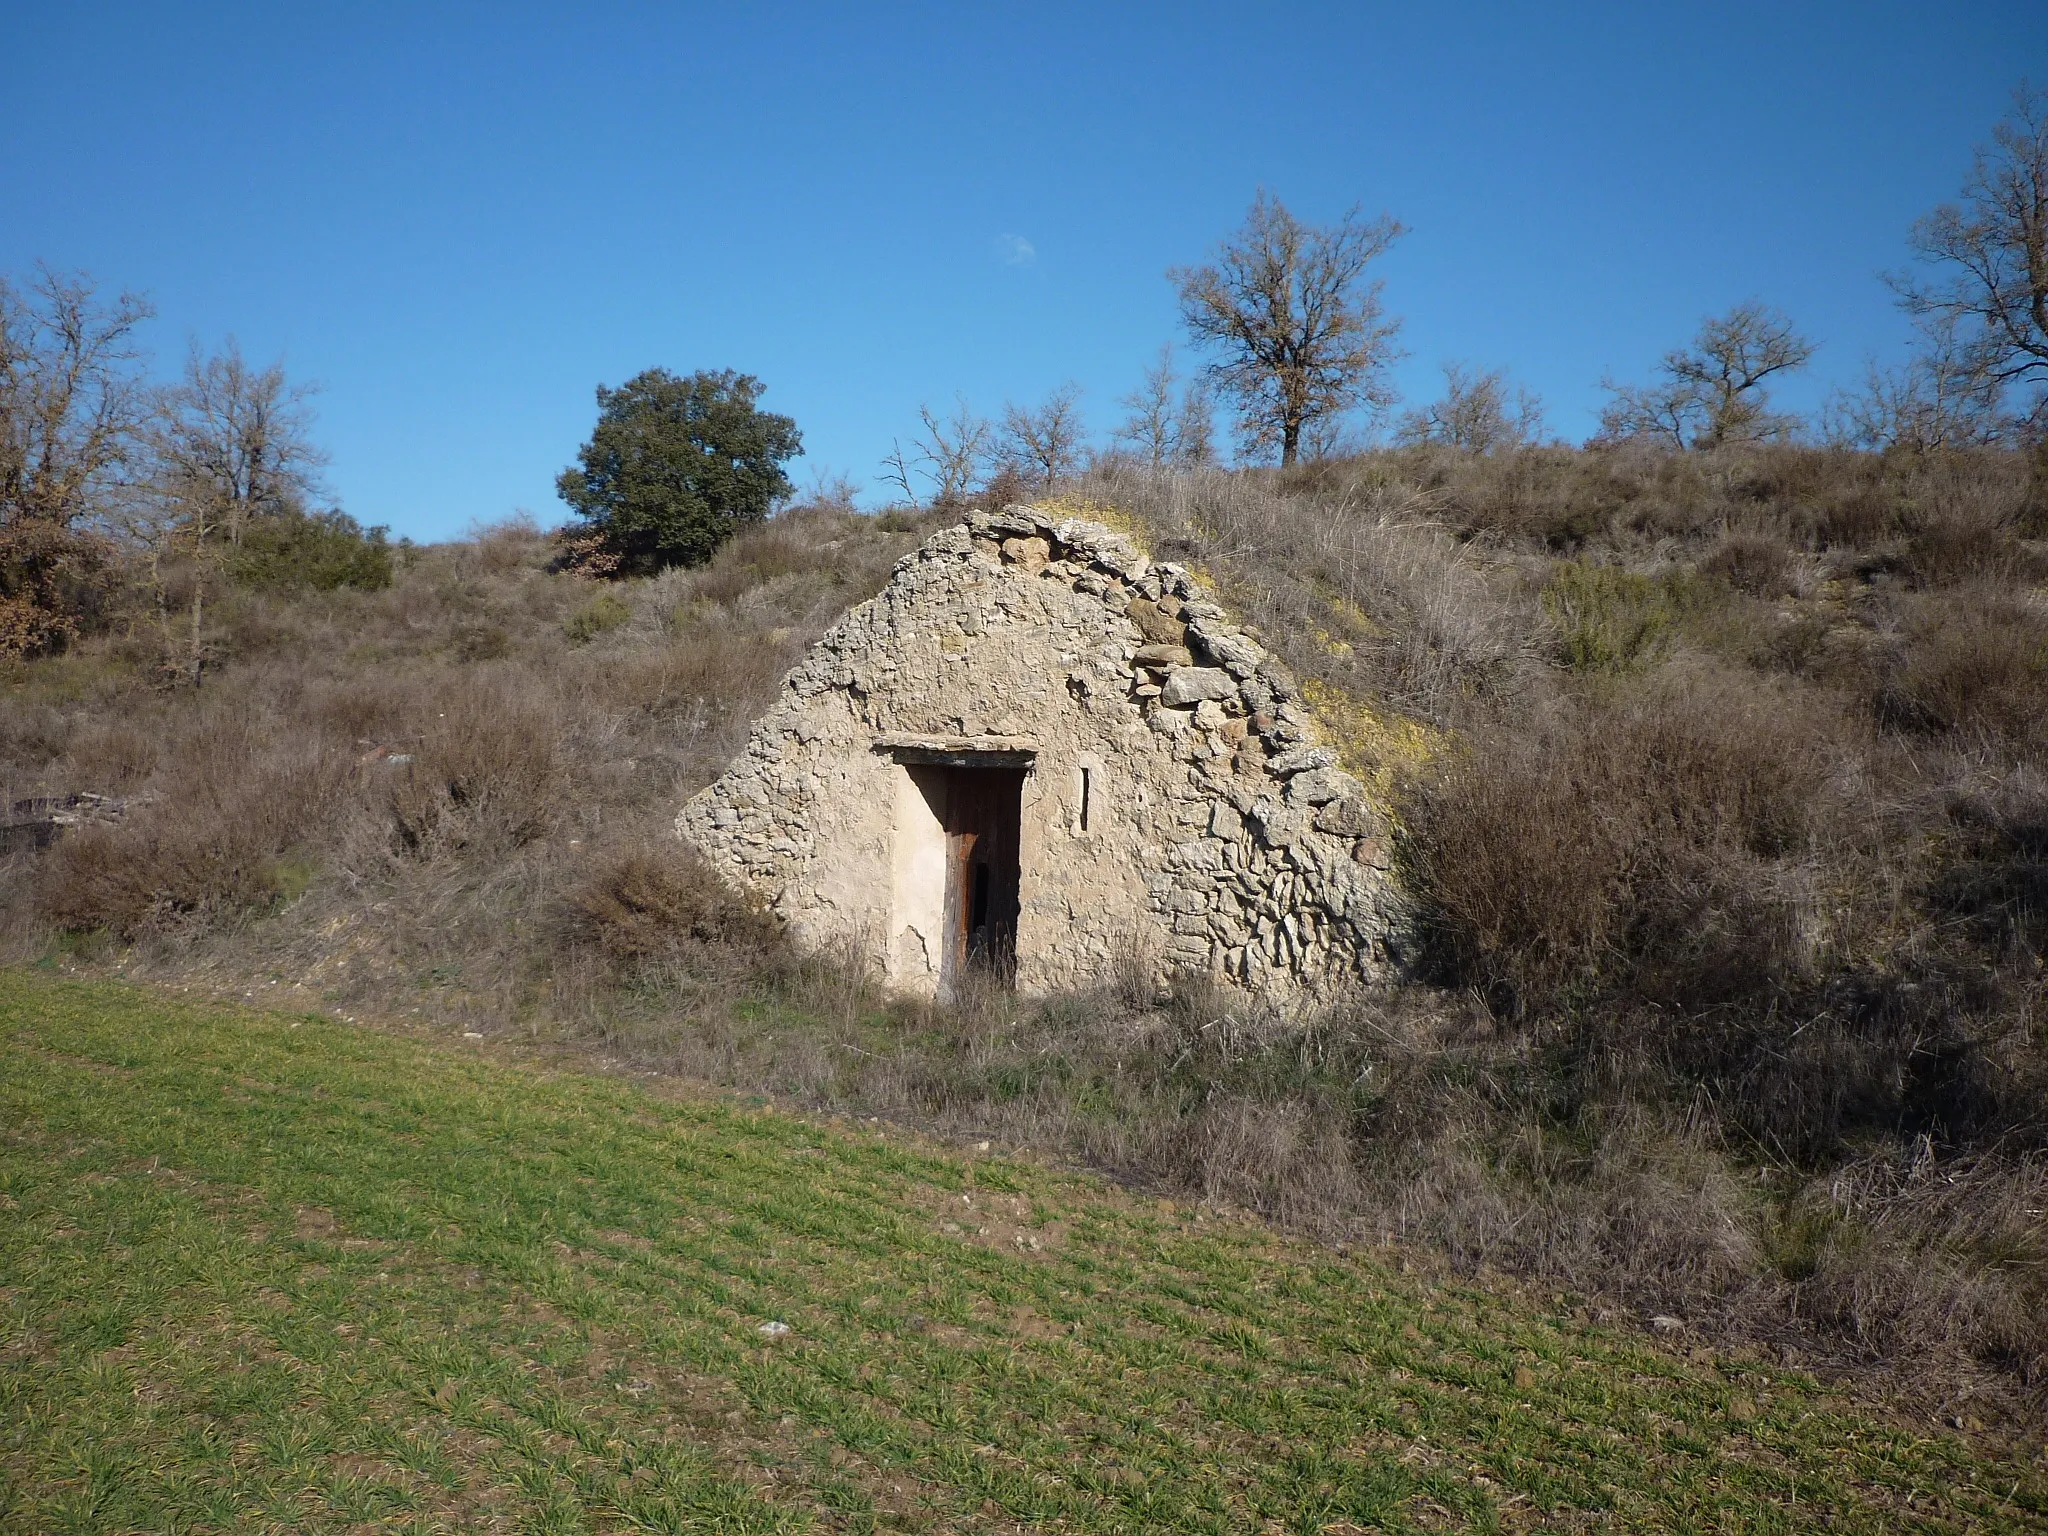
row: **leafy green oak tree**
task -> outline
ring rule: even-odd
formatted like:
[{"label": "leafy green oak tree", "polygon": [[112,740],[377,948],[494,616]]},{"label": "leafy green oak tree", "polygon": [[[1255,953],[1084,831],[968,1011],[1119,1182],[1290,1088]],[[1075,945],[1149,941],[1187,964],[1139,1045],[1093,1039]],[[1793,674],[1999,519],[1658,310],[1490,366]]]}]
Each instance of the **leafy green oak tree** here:
[{"label": "leafy green oak tree", "polygon": [[741,527],[765,519],[774,499],[793,489],[781,465],[801,452],[801,437],[793,419],[756,409],[763,385],[751,376],[727,371],[700,371],[683,378],[658,367],[638,374],[616,389],[598,386],[599,418],[591,439],[578,450],[578,461],[557,479],[558,494],[585,523],[569,543],[575,563],[596,574],[643,575],[674,565],[701,565]]}]

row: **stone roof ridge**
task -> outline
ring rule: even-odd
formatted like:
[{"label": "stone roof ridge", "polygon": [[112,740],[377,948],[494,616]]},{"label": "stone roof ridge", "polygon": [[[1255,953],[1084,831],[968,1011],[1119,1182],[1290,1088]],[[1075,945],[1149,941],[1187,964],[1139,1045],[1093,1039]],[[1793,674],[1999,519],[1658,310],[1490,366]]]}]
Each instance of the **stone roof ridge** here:
[{"label": "stone roof ridge", "polygon": [[898,577],[912,579],[919,565],[982,559],[1032,575],[1060,579],[1131,619],[1143,636],[1132,665],[1151,671],[1157,683],[1156,707],[1177,711],[1236,694],[1256,721],[1272,755],[1264,766],[1280,782],[1306,775],[1300,789],[1323,803],[1328,799],[1363,797],[1363,785],[1338,766],[1338,753],[1318,743],[1321,728],[1290,669],[1228,616],[1180,563],[1151,560],[1128,536],[1098,521],[1062,516],[1032,504],[1010,504],[997,511],[976,510],[933,536],[897,566]]},{"label": "stone roof ridge", "polygon": [[[971,510],[960,522],[941,529],[897,563],[890,587],[916,588],[931,580],[950,580],[952,568],[979,559],[1023,575],[1060,580],[1131,620],[1142,636],[1129,665],[1152,680],[1144,689],[1148,719],[1163,710],[1179,717],[1211,700],[1237,699],[1268,754],[1262,768],[1295,799],[1314,806],[1368,799],[1363,783],[1340,766],[1338,753],[1320,742],[1322,728],[1289,667],[1228,618],[1181,563],[1150,560],[1129,537],[1099,522],[1055,515],[1041,507],[1014,503],[997,511]],[[789,673],[784,683],[801,697],[846,680],[839,656],[864,649],[868,619],[862,604],[827,631],[814,653]]]},{"label": "stone roof ridge", "polygon": [[[970,546],[977,540],[995,544],[1005,560],[1039,565],[1041,574],[1069,577],[1074,586],[1112,600],[1122,596],[1158,603],[1177,598],[1180,621],[1204,659],[1242,679],[1258,673],[1282,696],[1299,697],[1292,674],[1203,591],[1184,564],[1149,559],[1128,536],[1104,524],[1082,518],[1056,517],[1036,506],[1012,503],[998,512],[973,510],[960,523],[939,533],[903,562],[907,566],[926,558],[957,558],[974,552],[960,547],[959,535],[964,529]],[[1045,541],[1043,554],[1027,547],[1033,539]]]}]

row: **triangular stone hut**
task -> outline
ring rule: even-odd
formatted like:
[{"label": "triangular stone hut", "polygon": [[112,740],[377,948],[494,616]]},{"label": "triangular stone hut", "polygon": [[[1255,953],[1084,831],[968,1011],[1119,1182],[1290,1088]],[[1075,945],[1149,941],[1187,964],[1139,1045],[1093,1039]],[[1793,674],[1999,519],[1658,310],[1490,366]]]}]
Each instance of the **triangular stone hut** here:
[{"label": "triangular stone hut", "polygon": [[771,908],[803,943],[855,947],[901,990],[943,996],[975,965],[992,966],[1029,994],[1082,986],[1135,964],[1158,981],[1193,970],[1260,993],[1317,993],[1386,976],[1397,964],[1404,906],[1388,874],[1386,829],[1359,781],[1337,767],[1289,673],[1207,599],[1181,566],[1154,562],[1108,526],[1014,506],[943,530],[899,563],[883,592],[851,610],[785,678],[778,703],[755,724],[743,756],[683,808],[676,829],[744,892]]}]

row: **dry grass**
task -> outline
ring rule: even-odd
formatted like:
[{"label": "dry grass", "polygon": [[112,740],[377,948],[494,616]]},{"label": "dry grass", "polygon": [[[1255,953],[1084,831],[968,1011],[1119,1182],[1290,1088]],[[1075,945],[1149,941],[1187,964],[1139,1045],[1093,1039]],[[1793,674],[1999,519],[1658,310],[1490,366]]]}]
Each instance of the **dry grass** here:
[{"label": "dry grass", "polygon": [[[2011,453],[1914,460],[1794,450],[1696,455],[1544,450],[1486,458],[1418,449],[1269,475],[1120,481],[1115,493],[1245,605],[1297,670],[1393,702],[1449,734],[1400,791],[1405,870],[1426,916],[1430,978],[1477,998],[1494,1033],[1423,1048],[1410,1158],[1384,1136],[1359,1137],[1353,1206],[1381,1213],[1457,1255],[1614,1286],[1790,1311],[1877,1355],[1955,1348],[2037,1381],[2048,1360],[2048,1300],[2038,1159],[2048,1140],[2043,938],[2048,932],[2048,598],[2048,496],[2039,467]],[[1920,1158],[1920,1183],[1864,1177],[1904,1156]]]},{"label": "dry grass", "polygon": [[947,1009],[890,1002],[852,957],[796,953],[666,836],[677,804],[722,768],[803,648],[847,605],[877,590],[925,525],[816,509],[752,529],[705,568],[606,588],[551,570],[548,543],[527,524],[404,555],[387,591],[243,595],[219,610],[214,679],[199,696],[151,687],[160,650],[146,621],[10,673],[0,772],[12,795],[90,791],[130,796],[129,818],[0,867],[0,913],[16,956],[85,950],[138,976],[304,991],[338,1010],[587,1041],[615,1058],[828,1108],[1056,1149],[1139,1182],[1256,1208],[1324,1237],[1421,1243],[1460,1267],[1488,1266],[1962,1381],[1987,1364],[2011,1383],[2039,1382],[2048,1351],[2041,1212],[2048,1089],[2042,954],[2048,935],[2048,650],[2040,482],[2010,455],[1913,462],[1797,451],[1681,456],[1544,450],[1487,458],[1411,450],[1277,474],[1111,475],[1084,489],[1129,511],[1161,554],[1195,563],[1312,685],[1381,709],[1375,728],[1430,748],[1391,758],[1407,877],[1426,914],[1428,970],[1411,989],[1298,1018],[1192,983],[1164,1004],[1130,983],[1024,1005],[996,988]]}]

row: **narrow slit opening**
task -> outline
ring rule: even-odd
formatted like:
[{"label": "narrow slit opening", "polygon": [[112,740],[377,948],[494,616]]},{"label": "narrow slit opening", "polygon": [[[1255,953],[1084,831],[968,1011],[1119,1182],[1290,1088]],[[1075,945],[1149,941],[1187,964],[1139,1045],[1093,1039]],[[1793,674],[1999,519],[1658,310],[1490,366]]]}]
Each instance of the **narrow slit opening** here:
[{"label": "narrow slit opening", "polygon": [[1080,785],[1078,826],[1080,831],[1085,833],[1089,830],[1091,806],[1092,774],[1089,768],[1083,766],[1080,770]]}]

